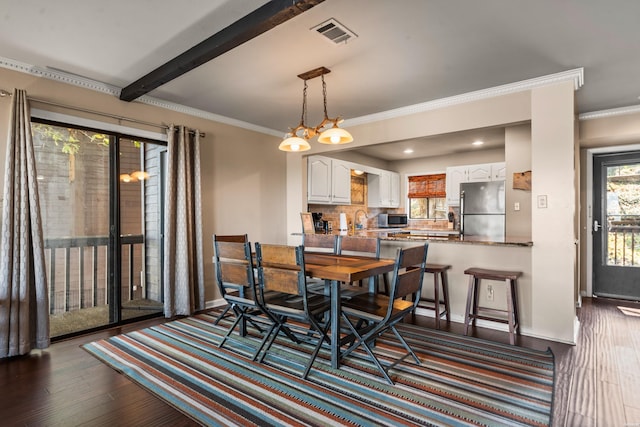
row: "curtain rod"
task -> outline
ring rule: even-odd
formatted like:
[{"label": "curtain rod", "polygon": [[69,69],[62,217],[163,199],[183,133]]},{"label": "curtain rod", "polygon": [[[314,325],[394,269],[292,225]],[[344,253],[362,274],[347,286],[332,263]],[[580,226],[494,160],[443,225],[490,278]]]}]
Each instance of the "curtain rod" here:
[{"label": "curtain rod", "polygon": [[[118,120],[130,122],[163,129],[168,130],[170,126],[154,123],[144,121],[111,114],[63,104],[27,96],[27,99],[34,102],[60,107],[72,110],[88,113]],[[11,97],[13,94],[3,89],[0,89],[0,98],[5,97]],[[205,137],[205,133],[200,132],[200,137]]]}]

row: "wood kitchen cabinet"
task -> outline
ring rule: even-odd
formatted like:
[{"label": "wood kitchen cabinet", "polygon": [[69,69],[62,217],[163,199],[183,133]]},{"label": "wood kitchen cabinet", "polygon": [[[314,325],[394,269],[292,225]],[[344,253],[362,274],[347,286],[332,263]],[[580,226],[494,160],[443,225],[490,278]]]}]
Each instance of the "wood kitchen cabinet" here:
[{"label": "wood kitchen cabinet", "polygon": [[448,206],[459,206],[460,184],[464,182],[470,182],[493,181],[505,180],[506,174],[506,166],[504,162],[498,162],[496,163],[481,164],[450,167],[446,168],[446,196]]},{"label": "wood kitchen cabinet", "polygon": [[310,156],[308,159],[308,180],[307,199],[309,203],[328,204],[351,204],[351,179],[350,175],[351,167],[350,163],[321,156]]}]

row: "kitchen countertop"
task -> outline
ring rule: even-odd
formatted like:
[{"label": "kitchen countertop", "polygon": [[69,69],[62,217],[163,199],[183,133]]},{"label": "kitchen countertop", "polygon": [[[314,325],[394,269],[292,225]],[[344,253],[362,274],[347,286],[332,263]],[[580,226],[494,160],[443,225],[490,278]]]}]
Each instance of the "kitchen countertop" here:
[{"label": "kitchen countertop", "polygon": [[[533,246],[533,242],[529,239],[521,237],[508,236],[502,241],[493,241],[481,236],[460,236],[457,231],[441,229],[395,228],[397,229],[370,229],[356,230],[347,234],[349,235],[363,237],[377,237],[384,241],[397,241],[401,242],[416,241],[427,241],[436,243],[504,246],[527,247]],[[332,233],[338,235],[341,233],[336,230]],[[299,235],[302,233],[295,233]]]}]

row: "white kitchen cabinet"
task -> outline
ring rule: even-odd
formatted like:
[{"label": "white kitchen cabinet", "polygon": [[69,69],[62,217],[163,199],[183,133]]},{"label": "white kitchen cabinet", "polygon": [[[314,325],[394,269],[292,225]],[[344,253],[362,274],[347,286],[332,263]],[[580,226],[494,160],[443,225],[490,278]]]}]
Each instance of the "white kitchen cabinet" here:
[{"label": "white kitchen cabinet", "polygon": [[457,166],[455,167],[448,167],[446,170],[446,192],[447,204],[450,206],[459,206],[459,195],[460,183],[468,181],[468,166]]},{"label": "white kitchen cabinet", "polygon": [[368,174],[367,184],[368,190],[368,207],[380,207],[397,208],[400,204],[400,177],[399,173],[383,170],[376,170]]},{"label": "white kitchen cabinet", "polygon": [[492,177],[492,172],[491,174],[492,169],[491,164],[478,164],[476,165],[469,165],[468,168],[467,182],[475,182],[490,181]]},{"label": "white kitchen cabinet", "polygon": [[400,174],[396,172],[390,172],[390,207],[396,208],[400,206]]},{"label": "white kitchen cabinet", "polygon": [[506,165],[503,161],[499,163],[495,163],[491,164],[491,180],[495,181],[504,180],[506,179]]},{"label": "white kitchen cabinet", "polygon": [[333,159],[332,162],[332,183],[331,204],[351,204],[351,169],[350,164],[345,162]]},{"label": "white kitchen cabinet", "polygon": [[308,159],[308,188],[307,197],[308,203],[329,204],[351,204],[351,194],[350,189],[351,183],[350,172],[351,168],[349,163],[321,156],[310,156]]},{"label": "white kitchen cabinet", "polygon": [[447,202],[448,206],[459,206],[460,184],[465,182],[497,181],[506,179],[506,166],[504,162],[498,162],[496,163],[481,164],[450,167],[446,168],[446,188]]}]

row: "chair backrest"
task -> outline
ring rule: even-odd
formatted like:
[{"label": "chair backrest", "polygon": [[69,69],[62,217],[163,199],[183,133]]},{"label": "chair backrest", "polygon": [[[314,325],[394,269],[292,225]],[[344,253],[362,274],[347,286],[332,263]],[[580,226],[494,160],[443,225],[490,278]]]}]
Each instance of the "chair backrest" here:
[{"label": "chair backrest", "polygon": [[215,235],[213,236],[214,240],[214,244],[216,241],[221,242],[230,242],[241,243],[248,242],[248,236],[249,235],[246,234],[242,235]]},{"label": "chair backrest", "polygon": [[[396,265],[394,271],[394,278],[390,293],[390,299],[394,300],[399,298],[403,298],[421,292],[428,248],[428,242],[423,245],[404,249],[399,249],[396,259]],[[416,306],[418,300],[414,298]]]},{"label": "chair backrest", "polygon": [[338,247],[338,254],[345,255],[352,255],[369,256],[379,258],[380,254],[380,239],[367,237],[343,236],[339,236]]},{"label": "chair backrest", "polygon": [[250,242],[247,241],[246,236],[220,236],[214,235],[214,254],[216,270],[216,280],[220,291],[223,297],[225,296],[227,287],[232,286],[236,288],[245,287],[255,288]]},{"label": "chair backrest", "polygon": [[293,295],[300,295],[306,297],[306,284],[304,274],[304,270],[303,251],[302,246],[292,246],[255,243],[259,282],[261,293],[264,297],[265,292],[272,291],[285,293]]},{"label": "chair backrest", "polygon": [[303,243],[305,251],[337,253],[338,247],[338,236],[331,234],[303,234]]}]

